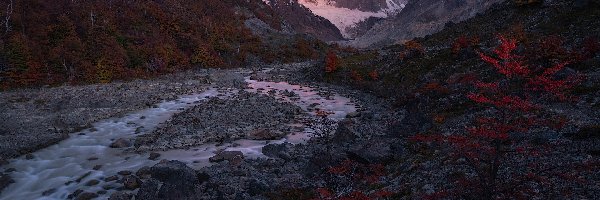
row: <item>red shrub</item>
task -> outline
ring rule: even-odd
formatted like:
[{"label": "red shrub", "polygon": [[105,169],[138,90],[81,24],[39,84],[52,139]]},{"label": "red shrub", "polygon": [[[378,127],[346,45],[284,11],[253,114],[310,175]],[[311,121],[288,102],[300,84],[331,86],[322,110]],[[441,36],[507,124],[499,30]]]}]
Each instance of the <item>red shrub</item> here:
[{"label": "red shrub", "polygon": [[[417,141],[434,142],[441,142],[449,144],[452,151],[451,155],[457,158],[463,158],[472,166],[478,177],[477,181],[471,181],[465,185],[472,188],[466,189],[472,194],[479,195],[478,198],[490,199],[495,197],[499,191],[497,182],[499,169],[503,166],[502,162],[510,156],[507,152],[528,152],[528,156],[535,156],[535,151],[528,149],[527,141],[521,137],[512,137],[513,134],[525,134],[533,127],[543,126],[553,114],[546,112],[538,102],[548,103],[552,100],[566,100],[570,89],[579,83],[578,78],[572,77],[557,79],[552,76],[564,68],[565,63],[559,63],[547,68],[528,64],[523,56],[516,55],[514,52],[517,47],[516,41],[499,36],[500,44],[494,51],[495,56],[490,56],[480,52],[479,55],[483,61],[493,66],[502,77],[499,81],[491,82],[476,82],[474,85],[477,91],[466,95],[470,99],[492,113],[479,115],[471,127],[467,127],[464,134],[447,136],[439,135],[418,135],[412,138]],[[527,177],[527,180],[540,182]]]},{"label": "red shrub", "polygon": [[329,51],[326,56],[325,61],[325,72],[327,73],[331,73],[336,71],[339,63],[337,55],[333,51]]}]

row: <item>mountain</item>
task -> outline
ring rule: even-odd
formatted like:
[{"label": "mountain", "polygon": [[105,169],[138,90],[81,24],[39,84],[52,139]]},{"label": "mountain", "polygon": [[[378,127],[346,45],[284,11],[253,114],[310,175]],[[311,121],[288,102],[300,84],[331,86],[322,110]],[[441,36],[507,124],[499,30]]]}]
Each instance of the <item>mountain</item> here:
[{"label": "mountain", "polygon": [[415,37],[421,37],[438,31],[444,28],[445,24],[449,22],[459,22],[470,18],[481,12],[486,10],[496,3],[504,1],[505,0],[447,0],[443,1],[435,0],[410,0],[398,15],[390,17],[375,25],[363,35],[347,43],[348,45],[362,48],[371,47],[383,46],[409,40]]},{"label": "mountain", "polygon": [[[345,38],[353,38],[358,37],[357,32],[352,29],[358,26],[361,22],[374,20],[368,18],[385,18],[393,15],[402,10],[407,0],[299,0],[300,3],[309,9],[315,14],[325,18],[335,25],[341,32]],[[370,23],[361,23],[365,25]]]},{"label": "mountain", "polygon": [[271,7],[275,14],[282,18],[285,24],[291,28],[294,31],[298,33],[303,33],[312,35],[321,40],[326,41],[335,41],[344,39],[339,30],[331,22],[324,18],[316,15],[307,8],[305,7],[296,0],[264,0],[265,3]]}]

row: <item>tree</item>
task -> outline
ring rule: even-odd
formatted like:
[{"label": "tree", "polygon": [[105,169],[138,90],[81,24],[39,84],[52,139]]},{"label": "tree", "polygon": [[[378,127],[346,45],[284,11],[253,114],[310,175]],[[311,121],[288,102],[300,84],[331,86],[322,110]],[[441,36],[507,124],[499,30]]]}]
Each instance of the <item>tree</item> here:
[{"label": "tree", "polygon": [[500,44],[493,52],[495,56],[490,56],[480,52],[478,54],[483,61],[496,69],[499,79],[491,82],[478,81],[474,84],[476,92],[468,93],[467,97],[482,108],[472,126],[467,128],[463,135],[417,135],[413,139],[426,142],[440,142],[449,145],[452,157],[465,159],[467,163],[477,174],[477,181],[469,183],[472,187],[469,192],[482,196],[477,198],[493,199],[497,193],[498,174],[505,161],[516,153],[523,153],[528,156],[525,152],[532,149],[526,135],[532,128],[543,127],[558,128],[557,124],[562,125],[556,114],[545,109],[543,105],[555,101],[565,101],[571,99],[568,92],[580,82],[580,77],[576,76],[558,78],[554,76],[566,66],[567,62],[557,63],[549,67],[536,66],[526,62],[525,57],[514,54],[517,47],[516,41],[499,36]]},{"label": "tree", "polygon": [[332,73],[336,71],[338,67],[339,63],[338,58],[334,51],[332,50],[331,50],[327,52],[325,60],[325,72],[328,73]]}]

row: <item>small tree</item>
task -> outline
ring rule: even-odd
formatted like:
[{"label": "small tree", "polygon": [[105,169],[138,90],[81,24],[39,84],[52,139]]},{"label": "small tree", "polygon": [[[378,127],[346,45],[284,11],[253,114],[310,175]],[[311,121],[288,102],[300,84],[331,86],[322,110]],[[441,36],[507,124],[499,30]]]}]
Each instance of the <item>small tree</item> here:
[{"label": "small tree", "polygon": [[579,82],[577,77],[573,76],[558,78],[554,75],[565,67],[566,63],[557,63],[550,67],[540,67],[526,64],[524,57],[514,54],[517,47],[516,41],[499,36],[500,44],[494,51],[495,56],[490,56],[483,53],[478,53],[481,59],[495,68],[501,79],[491,82],[476,81],[475,85],[476,91],[467,95],[469,99],[481,106],[485,109],[477,116],[474,124],[466,129],[466,133],[462,135],[452,135],[448,136],[436,135],[418,135],[413,138],[418,141],[434,142],[441,142],[449,145],[452,156],[465,159],[467,164],[476,172],[477,181],[466,185],[474,186],[469,193],[483,194],[477,198],[492,199],[496,193],[498,175],[503,164],[513,152],[525,152],[528,148],[526,137],[521,137],[535,127],[545,126],[550,127],[554,114],[543,109],[542,104],[557,100],[564,101],[569,99],[568,91]]},{"label": "small tree", "polygon": [[325,60],[325,72],[327,73],[331,73],[336,71],[338,67],[339,63],[338,58],[334,51],[333,50],[329,50],[327,54]]}]

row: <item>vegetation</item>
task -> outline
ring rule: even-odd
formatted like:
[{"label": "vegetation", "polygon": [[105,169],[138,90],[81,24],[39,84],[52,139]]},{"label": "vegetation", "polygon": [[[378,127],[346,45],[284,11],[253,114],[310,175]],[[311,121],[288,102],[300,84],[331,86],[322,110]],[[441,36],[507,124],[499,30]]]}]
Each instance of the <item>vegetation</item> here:
[{"label": "vegetation", "polygon": [[257,17],[276,29],[281,29],[281,21],[270,8],[258,0],[245,1],[231,0],[218,0],[198,1],[184,0],[148,1],[74,1],[66,0],[50,1],[36,0],[30,1],[15,0],[0,2],[2,22],[2,33],[0,40],[0,84],[4,88],[50,85],[65,83],[102,83],[116,80],[145,77],[198,67],[239,67],[251,62],[251,57],[255,57],[264,62],[282,61],[287,62],[317,57],[322,46],[320,41],[300,36],[291,39],[294,46],[279,48],[272,47],[277,45],[253,35],[251,31],[244,26],[244,20],[250,17]]}]

